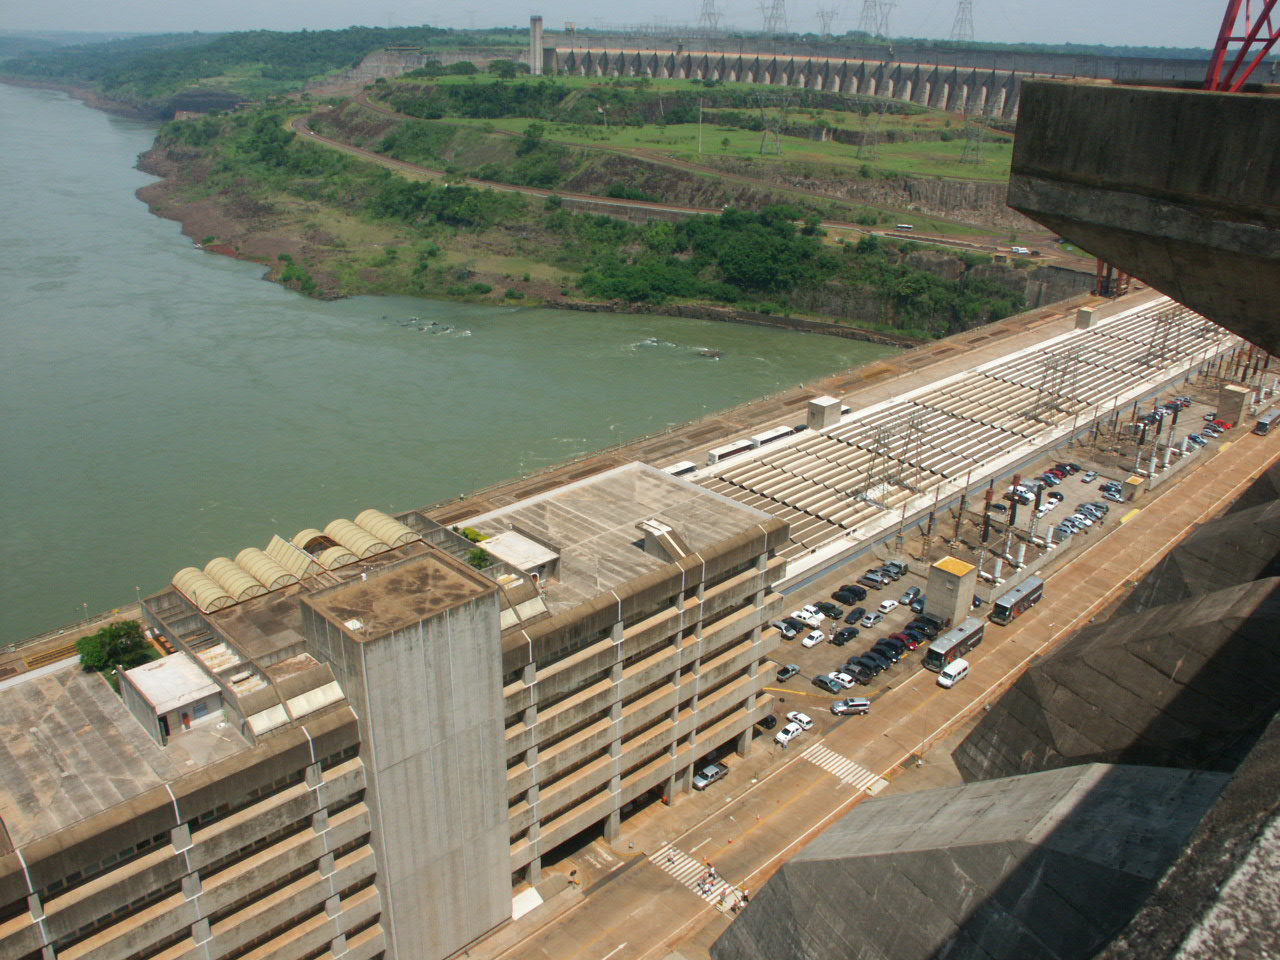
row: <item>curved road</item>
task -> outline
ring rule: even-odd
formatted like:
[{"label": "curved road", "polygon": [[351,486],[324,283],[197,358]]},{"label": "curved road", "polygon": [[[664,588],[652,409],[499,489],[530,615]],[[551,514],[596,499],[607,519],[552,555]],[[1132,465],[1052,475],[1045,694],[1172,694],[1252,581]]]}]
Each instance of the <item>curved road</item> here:
[{"label": "curved road", "polygon": [[[308,124],[310,116],[294,118],[289,127],[310,140],[416,179],[437,179],[545,199],[556,196],[601,209],[603,213],[640,210],[679,216],[718,215],[722,209],[645,201],[605,198],[595,195],[514,185],[470,177],[460,177],[441,170],[399,160],[316,133]],[[725,173],[695,164],[655,154],[638,148],[621,150],[589,145],[573,144],[578,147],[628,155],[663,166],[740,183],[763,189],[779,189],[776,185],[742,175]],[[985,244],[923,234],[905,234],[890,230],[873,230],[853,223],[825,219],[819,224],[823,228],[925,242],[981,252],[1013,254],[993,243]],[[1091,262],[1056,254],[1052,253],[1035,258],[1039,263],[1048,263],[1084,272],[1092,272]],[[368,100],[364,92],[354,98],[360,105],[387,116],[399,119],[415,119]],[[826,201],[837,199],[822,193],[801,188],[782,188]],[[519,136],[506,131],[496,131],[508,136]]]}]

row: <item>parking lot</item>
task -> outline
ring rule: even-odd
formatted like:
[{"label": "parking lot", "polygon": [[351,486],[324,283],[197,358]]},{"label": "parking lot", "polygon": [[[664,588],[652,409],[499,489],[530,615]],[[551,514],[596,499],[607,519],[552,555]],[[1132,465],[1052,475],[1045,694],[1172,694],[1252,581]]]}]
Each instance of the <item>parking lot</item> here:
[{"label": "parking lot", "polygon": [[[834,694],[813,685],[813,677],[838,671],[850,657],[864,653],[879,640],[902,630],[917,615],[900,600],[909,587],[915,587],[923,592],[925,585],[925,570],[911,569],[898,580],[880,589],[868,588],[866,599],[854,604],[840,603],[843,615],[838,621],[826,616],[818,627],[824,635],[823,641],[807,649],[801,643],[809,629],[791,639],[782,638],[773,658],[781,665],[795,664],[801,672],[786,681],[771,683],[767,689],[776,698],[778,727],[765,731],[773,749],[781,749],[772,736],[786,721],[786,714],[791,711],[802,711],[815,721],[813,729],[797,738],[794,745],[802,745],[843,722],[858,723],[859,716],[839,717],[832,715],[831,706],[836,700],[857,697],[871,699],[873,711],[876,700],[890,690],[901,686],[922,670],[921,660],[925,647],[903,653],[899,662],[892,664],[868,682]],[[845,619],[856,607],[872,613],[887,599],[899,604],[872,627],[846,623]],[[849,627],[858,630],[857,636],[842,644],[831,642],[836,632]],[[827,595],[811,595],[797,600],[788,613],[808,603],[822,601],[835,602]]]},{"label": "parking lot", "polygon": [[[864,654],[879,640],[901,631],[916,615],[902,599],[909,587],[925,592],[928,566],[912,559],[907,573],[880,589],[869,587],[865,599],[852,603],[834,601],[827,592],[801,591],[791,594],[784,616],[791,616],[809,603],[834,602],[841,608],[839,619],[826,615],[815,628],[807,625],[792,638],[781,636],[774,658],[778,666],[794,665],[800,669],[794,676],[770,683],[767,690],[775,699],[774,724],[758,730],[757,744],[773,751],[806,746],[843,722],[858,723],[860,716],[833,716],[830,705],[837,700],[862,696],[874,704],[889,691],[921,683],[921,661],[928,643],[902,653],[900,659],[866,682],[834,693],[814,685],[813,678],[839,671],[850,657]],[[1052,534],[1058,559],[1065,559],[1120,524],[1131,508],[1118,498],[1105,498],[1104,488],[1122,483],[1132,474],[1116,465],[1115,452],[1079,445],[1069,454],[1047,456],[1025,472],[1023,483],[1063,463],[1072,465],[1055,484],[1044,484],[1040,492],[1041,511],[1037,514],[1034,504],[1018,504],[1013,530],[1009,530],[1012,503],[1004,498],[1012,485],[1008,482],[995,485],[984,572],[991,572],[996,554],[1016,552],[1018,543]],[[1239,426],[1214,437],[1202,433],[1213,406],[1196,400],[1178,412],[1176,425],[1167,415],[1160,432],[1160,441],[1180,447],[1189,433],[1200,435],[1204,445],[1187,444],[1188,451],[1174,456],[1188,459],[1236,434]],[[784,747],[774,740],[793,710],[806,714],[815,724]],[[872,627],[846,621],[855,608],[874,613],[885,599],[899,604]],[[1006,591],[1009,585],[980,582],[976,595],[983,603],[973,614],[985,618],[991,600]],[[980,531],[983,501],[970,501],[972,531]],[[1078,518],[1074,532],[1063,535],[1061,522],[1072,515]],[[852,627],[858,634],[841,644],[836,638],[839,631]],[[823,640],[806,648],[803,640],[817,629]],[[845,571],[845,581],[852,584],[862,571],[856,567]],[[1085,515],[1080,509],[1087,503],[1103,507]],[[1026,558],[1029,562],[1042,552],[1030,546]],[[868,568],[880,565],[868,560]]]}]

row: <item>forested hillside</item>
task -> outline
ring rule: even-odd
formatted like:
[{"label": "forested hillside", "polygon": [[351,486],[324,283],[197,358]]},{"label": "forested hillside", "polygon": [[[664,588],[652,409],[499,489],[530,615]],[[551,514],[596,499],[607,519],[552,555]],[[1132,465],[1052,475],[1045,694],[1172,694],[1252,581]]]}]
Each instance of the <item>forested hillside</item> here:
[{"label": "forested hillside", "polygon": [[424,26],[396,28],[353,27],[342,30],[289,32],[257,31],[213,35],[201,33],[160,35],[66,48],[10,60],[0,66],[0,71],[12,76],[94,88],[105,96],[125,100],[153,100],[165,98],[197,82],[219,77],[249,97],[298,89],[310,78],[357,64],[367,54],[388,45],[443,46],[455,47],[521,41],[510,31],[460,31]]}]

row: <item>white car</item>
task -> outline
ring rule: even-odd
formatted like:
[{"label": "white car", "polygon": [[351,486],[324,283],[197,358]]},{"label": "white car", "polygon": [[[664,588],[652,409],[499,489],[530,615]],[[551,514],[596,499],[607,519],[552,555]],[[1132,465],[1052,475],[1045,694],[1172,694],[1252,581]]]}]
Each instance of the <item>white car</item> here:
[{"label": "white car", "polygon": [[882,615],[889,613],[898,607],[899,603],[895,600],[890,599],[884,601],[879,605],[878,610]]},{"label": "white car", "polygon": [[1085,527],[1091,527],[1094,521],[1090,517],[1083,513],[1079,513],[1072,514],[1071,519],[1078,524]]},{"label": "white car", "polygon": [[1037,516],[1043,516],[1057,507],[1060,501],[1049,501],[1042,503],[1041,507],[1037,511]]},{"label": "white car", "polygon": [[791,618],[807,624],[812,627],[818,627],[822,621],[821,615],[814,617],[808,614],[803,610],[794,611],[790,616]]},{"label": "white car", "polygon": [[815,618],[820,625],[825,619],[825,614],[814,605],[807,605],[802,608],[802,612],[807,616]]},{"label": "white car", "polygon": [[802,732],[802,728],[796,723],[788,723],[779,730],[775,737],[775,741],[780,744],[785,745],[796,738]]},{"label": "white car", "polygon": [[822,643],[826,639],[823,631],[815,629],[807,634],[801,642],[803,647],[810,648]]},{"label": "white car", "polygon": [[798,726],[801,730],[806,731],[812,728],[813,724],[813,720],[803,712],[795,711],[787,712],[787,719]]},{"label": "white car", "polygon": [[856,684],[854,678],[848,674],[841,672],[834,672],[829,675],[834,682],[844,689],[852,689]]}]

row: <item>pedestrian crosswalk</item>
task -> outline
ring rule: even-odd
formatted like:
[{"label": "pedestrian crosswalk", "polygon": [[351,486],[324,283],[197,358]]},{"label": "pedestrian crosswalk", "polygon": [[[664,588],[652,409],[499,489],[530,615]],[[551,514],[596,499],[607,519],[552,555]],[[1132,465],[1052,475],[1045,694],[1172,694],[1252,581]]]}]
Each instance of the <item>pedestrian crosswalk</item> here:
[{"label": "pedestrian crosswalk", "polygon": [[861,789],[873,795],[877,793],[887,785],[887,781],[853,761],[839,754],[820,743],[815,743],[800,755],[857,789]]},{"label": "pedestrian crosswalk", "polygon": [[707,881],[708,868],[705,863],[681,851],[672,844],[667,844],[650,856],[649,860],[665,871],[680,883],[709,903],[719,902],[722,897],[733,897],[731,885],[718,876],[713,880]]}]

